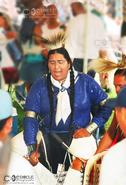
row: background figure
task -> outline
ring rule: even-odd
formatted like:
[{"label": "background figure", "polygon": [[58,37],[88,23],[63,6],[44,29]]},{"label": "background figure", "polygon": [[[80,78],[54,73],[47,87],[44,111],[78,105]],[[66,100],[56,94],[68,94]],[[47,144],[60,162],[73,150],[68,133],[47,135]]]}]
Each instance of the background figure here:
[{"label": "background figure", "polygon": [[58,18],[59,14],[58,16],[58,11],[56,5],[54,4],[52,4],[50,5],[45,8],[46,14],[46,20],[44,24],[43,24],[41,28],[42,30],[42,37],[47,38],[48,38],[53,34],[55,33],[56,35],[59,31],[60,32],[65,30],[65,26],[62,24],[61,23]]},{"label": "background figure", "polygon": [[[122,58],[117,64],[111,61],[106,58],[97,59],[92,62],[92,67],[94,63],[94,65],[93,69],[98,72],[107,72],[117,69],[114,76],[114,84],[117,95],[122,87],[123,88],[126,84],[126,57],[123,53],[122,56]],[[111,125],[108,130],[103,137],[100,142],[97,150],[96,153],[101,152],[108,148],[112,145],[116,143],[121,140],[124,136],[123,136],[122,132],[119,127],[115,115],[114,116]],[[112,107],[113,102],[114,101],[110,99],[106,104],[108,106]]]},{"label": "background figure", "polygon": [[[56,37],[52,36],[52,40],[50,37],[50,49],[48,55],[48,62],[49,74],[38,79],[31,88],[26,100],[25,108],[24,129],[24,139],[29,151],[29,155],[31,158],[32,153],[37,150],[36,147],[36,136],[39,129],[43,132],[45,140],[47,147],[47,156],[53,173],[57,172],[58,163],[66,164],[64,169],[68,170],[69,165],[68,159],[65,163],[65,158],[66,152],[59,141],[57,141],[57,137],[62,139],[65,143],[69,145],[73,137],[77,138],[82,137],[86,137],[90,136],[97,127],[102,127],[111,114],[111,110],[104,106],[102,106],[103,101],[107,98],[106,94],[100,87],[92,78],[85,74],[78,73],[78,72],[73,70],[72,63],[71,59],[66,49],[63,47],[64,43],[64,39],[59,41],[58,34]],[[42,148],[40,148],[40,152],[41,156],[40,160],[42,164],[47,165],[42,158],[45,154],[42,154]],[[39,120],[37,115],[38,115],[42,118]],[[92,120],[90,116],[92,112]]]},{"label": "background figure", "polygon": [[[98,73],[94,72],[96,73],[95,78],[95,79],[99,84],[105,91],[108,94],[109,98],[115,97],[116,96],[115,89],[113,84],[114,74],[115,70],[111,70],[113,71],[104,72],[100,72]],[[118,61],[114,53],[115,52],[111,52],[104,49],[100,49],[102,50],[99,50],[99,59],[107,60],[108,58],[108,63],[110,59],[111,60],[115,62],[115,64],[119,62]],[[95,68],[95,66],[91,60],[91,63],[89,61],[89,70],[90,68],[91,64],[93,68]]]},{"label": "background figure", "polygon": [[[24,80],[27,84],[29,86],[40,76],[46,73],[47,73],[47,65],[46,60],[47,50],[43,44],[42,41],[41,36],[42,38],[42,32],[41,28],[44,23],[46,18],[45,13],[45,7],[42,2],[43,1],[37,0],[36,2],[30,1],[24,1],[22,0],[22,2],[24,6],[24,11],[25,15],[20,31],[20,39],[22,43],[24,57],[22,63],[21,69],[20,70],[20,74],[21,80]],[[29,73],[26,72],[29,71]]]},{"label": "background figure", "polygon": [[31,10],[29,10],[29,12],[22,22],[22,25],[20,31],[20,39],[22,44],[23,52],[24,55],[20,70],[20,79],[27,83],[29,86],[40,76],[46,73],[47,73],[47,69],[46,58],[45,53],[42,51],[46,49],[45,48],[42,43],[41,40],[42,33],[41,31],[41,27],[45,20],[45,10],[44,6],[41,5],[41,7],[36,8],[34,11],[39,13],[35,13]]},{"label": "background figure", "polygon": [[102,15],[96,10],[95,9],[89,10],[88,14],[87,11],[84,7],[82,3],[78,2],[74,2],[72,3],[71,4],[71,8],[73,16],[70,20],[67,25],[67,32],[66,47],[72,59],[74,59],[74,66],[76,70],[81,71],[81,72],[85,70],[85,71],[88,69],[84,69],[83,64],[84,59],[87,58],[88,60],[93,59],[98,57],[99,50],[102,48],[106,48],[108,49],[110,48],[110,44],[108,41],[107,34],[106,36],[106,31],[102,17]]},{"label": "background figure", "polygon": [[4,177],[7,170],[8,164],[9,163],[11,147],[9,138],[8,136],[11,131],[12,125],[13,120],[12,119],[11,114],[12,116],[12,102],[10,97],[8,93],[5,91],[1,89],[0,90],[0,183],[1,185],[4,184]]},{"label": "background figure", "polygon": [[11,57],[11,53],[9,53],[9,49],[8,48],[9,44],[13,42],[13,40],[17,39],[17,34],[11,22],[11,20],[9,16],[5,13],[1,13],[1,10],[0,13],[0,43],[1,59],[1,68],[3,73],[4,79],[6,83],[10,83],[17,82],[19,77],[18,71],[15,65],[13,58]]},{"label": "background figure", "polygon": [[[109,128],[101,140],[97,149],[97,150],[96,154],[97,153],[101,152],[107,149],[111,146],[118,142],[119,141],[123,138],[124,138],[124,136],[118,125],[118,122],[116,118],[115,113],[114,113],[112,122]],[[114,84],[117,95],[123,87],[126,86],[126,70],[125,68],[123,69],[118,69],[115,71],[114,78]]]},{"label": "background figure", "polygon": [[[85,29],[85,18],[86,10],[84,8],[82,3],[78,2],[72,2],[70,6],[73,17],[68,21],[67,26],[67,30],[66,28],[67,34],[66,47],[72,59],[74,59],[73,63],[75,68],[75,70],[80,71],[82,72],[83,70],[84,51],[84,47]],[[79,30],[78,28],[79,26]]]},{"label": "background figure", "polygon": [[[116,184],[125,185],[126,183],[125,173],[126,163],[125,157],[126,147],[126,139],[124,139],[109,149],[103,158],[101,166],[100,175],[100,180],[99,185],[118,185]],[[123,88],[119,93],[117,97],[115,110],[116,114],[116,118],[119,126],[122,132],[123,132],[124,138],[126,135],[126,88]],[[111,170],[111,174],[110,172]]]}]

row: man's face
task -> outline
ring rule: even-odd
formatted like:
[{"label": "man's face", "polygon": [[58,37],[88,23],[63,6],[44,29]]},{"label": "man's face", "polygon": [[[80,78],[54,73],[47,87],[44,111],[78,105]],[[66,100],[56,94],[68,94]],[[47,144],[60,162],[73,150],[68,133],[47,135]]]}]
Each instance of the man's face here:
[{"label": "man's face", "polygon": [[58,81],[61,82],[65,80],[67,76],[68,72],[70,68],[70,64],[68,62],[64,57],[62,54],[61,54],[55,53],[57,54],[51,54],[49,58],[48,65],[48,67],[50,71],[53,78]]},{"label": "man's face", "polygon": [[125,86],[126,86],[126,77],[121,75],[115,75],[114,78],[114,84],[117,95],[121,89]]}]

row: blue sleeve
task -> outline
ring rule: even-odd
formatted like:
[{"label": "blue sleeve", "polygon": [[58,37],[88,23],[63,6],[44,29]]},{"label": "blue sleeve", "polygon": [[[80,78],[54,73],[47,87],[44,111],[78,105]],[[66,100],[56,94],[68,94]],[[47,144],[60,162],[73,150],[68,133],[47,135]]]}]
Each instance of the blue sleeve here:
[{"label": "blue sleeve", "polygon": [[[25,107],[25,111],[32,111],[36,113],[40,113],[40,104],[41,100],[40,99],[41,95],[40,97],[41,91],[41,83],[43,83],[39,81],[34,84],[33,85],[31,88],[29,93],[26,99]],[[24,117],[23,125],[24,127],[24,138],[26,145],[28,145],[35,144],[36,142],[36,138],[37,132],[39,128],[39,123],[37,119],[35,118],[28,117]]]},{"label": "blue sleeve", "polygon": [[91,97],[92,106],[92,110],[93,114],[92,122],[94,122],[100,127],[104,126],[104,125],[109,118],[112,112],[112,109],[108,106],[104,104],[103,105],[104,100],[108,99],[107,98],[107,95],[95,80],[91,79],[93,80],[90,80],[89,89],[90,92],[89,93]]},{"label": "blue sleeve", "polygon": [[23,122],[24,128],[24,138],[26,145],[31,145],[36,144],[36,137],[38,130],[38,121],[35,119],[27,117],[25,117]]},{"label": "blue sleeve", "polygon": [[111,115],[112,111],[112,109],[111,109],[105,105],[99,105],[99,107],[98,111],[93,117],[92,122],[95,122],[99,127],[103,127],[104,125],[107,121]]},{"label": "blue sleeve", "polygon": [[25,107],[25,111],[30,111],[28,110],[33,111],[37,113],[40,113],[40,105],[42,86],[42,81],[39,80],[35,83],[34,83],[30,90],[26,99]]}]

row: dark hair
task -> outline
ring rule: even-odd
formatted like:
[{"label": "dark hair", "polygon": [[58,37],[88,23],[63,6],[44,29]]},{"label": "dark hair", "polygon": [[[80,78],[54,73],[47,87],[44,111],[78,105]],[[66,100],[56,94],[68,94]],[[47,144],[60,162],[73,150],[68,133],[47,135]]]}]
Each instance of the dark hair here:
[{"label": "dark hair", "polygon": [[71,68],[72,66],[72,61],[68,52],[64,47],[60,47],[60,48],[50,50],[48,53],[48,55],[47,59],[49,59],[49,56],[52,54],[57,54],[55,53],[62,54],[67,61],[69,64],[70,62]]},{"label": "dark hair", "polygon": [[7,120],[7,119],[10,117],[6,118],[2,120],[0,120],[0,132],[2,130],[5,125]]},{"label": "dark hair", "polygon": [[[70,95],[69,93],[70,98],[71,114],[71,121],[70,126],[72,126],[73,119],[74,103],[74,74],[72,66],[72,61],[69,55],[69,54],[65,48],[61,47],[61,48],[54,49],[49,51],[48,56],[48,60],[49,58],[49,56],[52,54],[58,53],[63,55],[64,57],[70,65],[71,66],[70,69]],[[50,73],[48,73],[47,80],[47,84],[49,97],[50,103],[50,115],[51,117],[50,130],[52,125],[53,107],[53,96],[52,85],[50,77]]]},{"label": "dark hair", "polygon": [[117,69],[114,74],[114,76],[118,75],[125,76],[126,78],[126,68],[122,69]]}]

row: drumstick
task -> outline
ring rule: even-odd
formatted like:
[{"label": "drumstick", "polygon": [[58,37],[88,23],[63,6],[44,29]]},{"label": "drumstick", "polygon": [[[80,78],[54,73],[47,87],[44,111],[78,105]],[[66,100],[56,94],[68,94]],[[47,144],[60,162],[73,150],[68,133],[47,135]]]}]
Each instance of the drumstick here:
[{"label": "drumstick", "polygon": [[41,131],[38,131],[36,138],[37,140],[37,145],[36,152],[38,149],[41,141],[42,141],[44,149],[45,159],[47,163],[50,170],[51,172],[52,170],[50,164],[48,160],[47,154],[46,147],[43,134]]},{"label": "drumstick", "polygon": [[69,152],[69,147],[57,134],[53,133],[50,134],[58,141],[58,142],[62,144],[67,151],[68,152],[74,156],[75,157],[82,161],[84,163],[87,161],[82,158],[77,157],[75,154],[70,151]]},{"label": "drumstick", "polygon": [[36,138],[37,141],[36,152],[38,152],[39,145],[42,139],[41,131],[38,131]]}]

